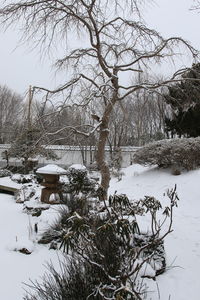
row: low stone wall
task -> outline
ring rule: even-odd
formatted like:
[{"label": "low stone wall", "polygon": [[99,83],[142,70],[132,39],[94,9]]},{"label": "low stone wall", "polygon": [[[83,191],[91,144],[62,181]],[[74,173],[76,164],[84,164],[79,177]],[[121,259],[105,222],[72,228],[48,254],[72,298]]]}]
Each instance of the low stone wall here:
[{"label": "low stone wall", "polygon": [[[89,166],[95,162],[95,155],[96,149],[93,145],[92,147],[86,146],[80,146],[82,147],[77,146],[55,145],[48,145],[47,148],[52,150],[57,155],[58,159],[54,161],[53,160],[49,160],[43,157],[38,158],[39,165],[42,165],[51,163],[55,163],[59,165],[65,166],[69,166],[73,164],[83,164]],[[132,158],[134,153],[139,147],[121,147],[122,167],[126,167],[132,164]],[[0,144],[0,166],[3,168],[6,164],[5,160],[2,159],[2,155],[3,151],[8,150],[10,146],[9,144]],[[16,166],[21,165],[20,160],[12,158],[9,160],[11,164]],[[111,160],[110,148],[106,146],[106,156],[107,162]]]}]

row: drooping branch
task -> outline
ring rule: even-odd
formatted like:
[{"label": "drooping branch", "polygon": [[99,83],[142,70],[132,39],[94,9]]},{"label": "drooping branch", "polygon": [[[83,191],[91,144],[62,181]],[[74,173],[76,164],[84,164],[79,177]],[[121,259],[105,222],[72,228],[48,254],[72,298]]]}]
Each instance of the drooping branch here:
[{"label": "drooping branch", "polygon": [[[23,21],[24,40],[30,40],[41,46],[47,45],[47,50],[51,50],[53,45],[61,43],[65,47],[63,57],[57,60],[56,66],[61,69],[66,67],[69,72],[66,84],[61,84],[55,89],[40,87],[35,87],[33,91],[45,93],[46,97],[44,107],[47,102],[54,101],[54,109],[57,105],[58,113],[64,108],[70,106],[85,107],[93,102],[93,106],[101,112],[95,115],[100,115],[98,125],[93,128],[91,132],[98,131],[99,135],[97,155],[98,165],[102,175],[102,185],[104,189],[104,200],[106,200],[110,177],[109,168],[105,159],[105,148],[109,134],[110,119],[116,103],[129,98],[140,90],[152,91],[162,86],[170,84],[174,80],[178,80],[176,76],[168,80],[152,82],[141,82],[132,84],[128,83],[124,85],[121,79],[126,71],[130,77],[137,73],[145,72],[149,62],[160,61],[166,57],[173,57],[175,48],[180,45],[184,45],[194,59],[198,55],[197,51],[186,41],[181,38],[172,37],[165,40],[156,30],[147,27],[141,18],[140,5],[144,0],[67,0],[26,0],[20,1],[13,4],[1,5],[0,14],[1,23],[7,26],[11,25],[15,22]],[[68,36],[77,38],[83,34],[87,41],[75,49],[69,46],[70,40]],[[87,131],[82,133],[79,127],[66,125],[62,128],[67,128],[77,134],[90,135]],[[65,44],[59,40],[65,40]]]}]

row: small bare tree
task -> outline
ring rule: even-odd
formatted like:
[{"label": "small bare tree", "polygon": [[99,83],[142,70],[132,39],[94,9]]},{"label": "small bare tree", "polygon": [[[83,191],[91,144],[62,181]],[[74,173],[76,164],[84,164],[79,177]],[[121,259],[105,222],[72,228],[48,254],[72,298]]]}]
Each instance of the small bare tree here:
[{"label": "small bare tree", "polygon": [[[65,53],[63,57],[57,60],[56,64],[59,69],[67,69],[70,76],[69,80],[54,90],[38,87],[33,90],[46,92],[46,100],[59,99],[62,95],[64,99],[64,104],[86,106],[93,101],[102,103],[103,108],[99,116],[94,109],[92,116],[95,121],[95,125],[91,123],[85,125],[86,132],[77,125],[70,129],[78,134],[83,134],[86,138],[98,130],[99,135],[98,139],[96,160],[101,173],[102,199],[106,199],[109,186],[110,176],[109,168],[105,160],[105,147],[109,133],[109,120],[115,105],[140,89],[155,89],[171,81],[151,82],[142,82],[134,84],[129,83],[128,79],[145,70],[148,64],[157,63],[167,56],[173,57],[175,47],[182,43],[194,57],[197,53],[193,48],[181,38],[173,37],[165,39],[156,31],[149,28],[145,25],[141,17],[141,6],[146,2],[141,0],[56,0],[25,0],[11,3],[1,5],[0,14],[1,22],[7,26],[23,20],[24,37],[25,39],[47,47],[42,49],[51,50],[57,42],[65,45]],[[73,39],[84,36],[84,42],[73,48],[68,47],[73,33]],[[66,44],[61,42],[66,39]]]}]

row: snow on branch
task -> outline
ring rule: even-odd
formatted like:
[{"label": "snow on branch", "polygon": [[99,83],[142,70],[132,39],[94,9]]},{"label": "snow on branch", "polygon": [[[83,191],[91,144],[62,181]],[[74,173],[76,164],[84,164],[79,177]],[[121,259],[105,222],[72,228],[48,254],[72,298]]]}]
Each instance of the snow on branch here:
[{"label": "snow on branch", "polygon": [[[102,123],[101,120],[90,132],[86,132],[78,130],[77,127],[73,126],[67,126],[60,129],[54,132],[48,133],[45,134],[48,135],[56,135],[62,132],[63,131],[68,129],[73,131],[74,133],[85,136],[85,137],[89,137],[90,136],[99,128]],[[82,125],[81,127],[93,127],[93,126],[89,124],[90,125]],[[77,126],[79,127],[81,126]]]}]

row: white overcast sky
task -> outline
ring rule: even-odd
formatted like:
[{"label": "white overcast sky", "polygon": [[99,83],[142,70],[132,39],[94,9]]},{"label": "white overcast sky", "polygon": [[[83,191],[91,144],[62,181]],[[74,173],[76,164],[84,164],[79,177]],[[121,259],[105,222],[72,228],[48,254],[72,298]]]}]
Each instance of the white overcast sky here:
[{"label": "white overcast sky", "polygon": [[[32,52],[30,52],[29,48],[24,45],[16,48],[19,37],[16,31],[9,31],[5,33],[0,33],[0,85],[6,84],[10,88],[19,93],[25,95],[29,85],[36,85],[45,86],[51,88],[55,87],[57,81],[55,77],[54,72],[51,67],[52,62],[48,58],[40,60],[39,50]],[[164,37],[176,36],[180,36],[189,41],[198,49],[200,50],[200,13],[189,10],[194,2],[193,0],[157,0],[155,4],[148,7],[145,12],[145,18],[150,26],[163,34]],[[179,63],[180,67],[186,63],[179,59]],[[191,61],[188,66],[193,62]]]}]

